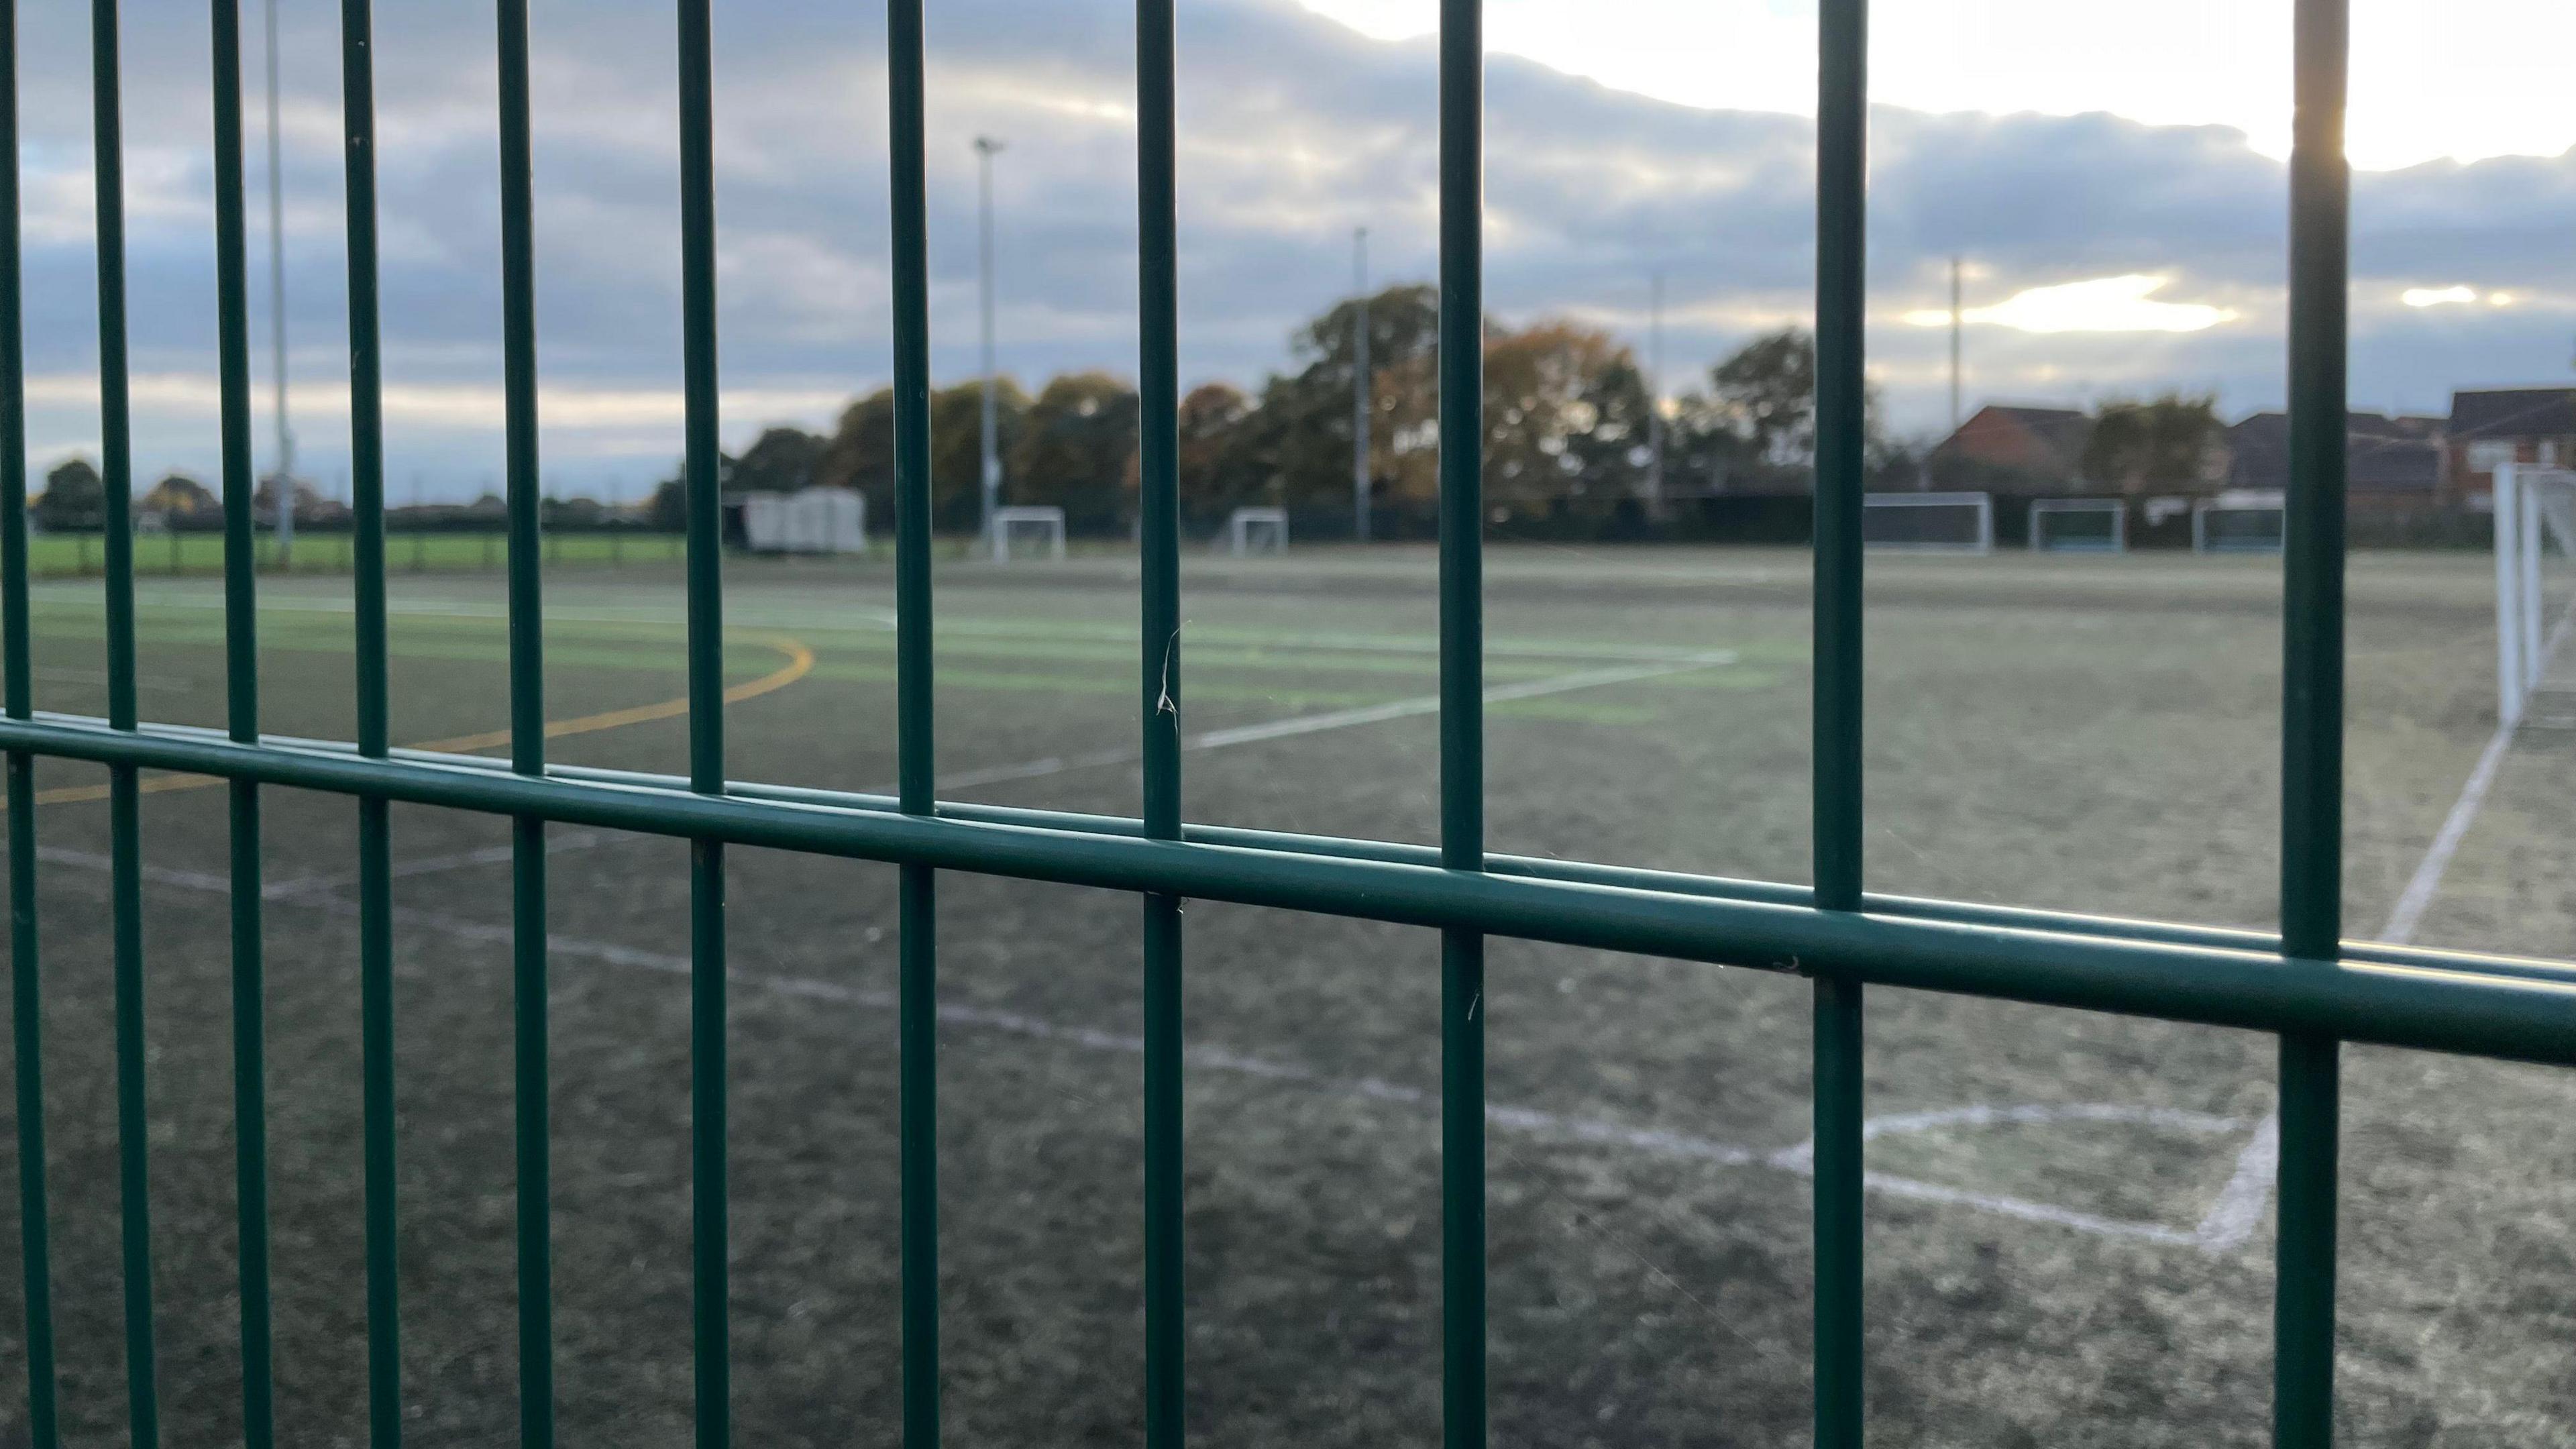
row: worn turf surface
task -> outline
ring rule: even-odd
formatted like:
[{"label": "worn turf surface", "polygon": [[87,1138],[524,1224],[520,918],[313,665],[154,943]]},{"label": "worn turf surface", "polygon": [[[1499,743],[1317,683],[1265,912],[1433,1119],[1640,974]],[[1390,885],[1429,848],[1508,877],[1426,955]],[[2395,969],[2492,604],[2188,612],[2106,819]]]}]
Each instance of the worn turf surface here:
[{"label": "worn turf surface", "polygon": [[[1870,998],[1869,1404],[1876,1441],[1912,1445],[2258,1445],[2268,1422],[2270,1041],[2250,1035],[1884,991]],[[1806,987],[1759,974],[1498,941],[1491,973],[1493,1401],[1498,1443],[1769,1446],[1799,1442],[1807,1413]],[[2280,585],[2275,560],[2010,558],[1873,560],[1868,870],[1875,889],[2256,926],[2274,910]],[[1431,1443],[1437,1431],[1436,944],[1427,933],[1233,907],[1188,908],[1190,1403],[1202,1442],[1246,1445]],[[944,1357],[952,1443],[1133,1443],[1141,1382],[1137,905],[1132,896],[942,877]],[[1797,880],[1807,861],[1807,574],[1794,553],[1495,551],[1489,592],[1491,843],[1498,850]],[[892,870],[738,850],[731,869],[735,1404],[741,1444],[893,1444],[897,1434]],[[2347,1052],[2341,1404],[2350,1444],[2576,1445],[2576,1076],[2357,1048]],[[686,1444],[689,1416],[687,872],[678,844],[558,829],[553,874],[560,1399],[568,1444]],[[506,829],[498,821],[396,810],[405,1392],[419,1444],[502,1444],[516,1433]],[[1427,842],[1436,830],[1436,674],[1428,555],[1389,550],[1191,565],[1182,653],[1190,819]],[[365,1396],[351,803],[267,791],[272,1126],[281,1416],[290,1443],[360,1443]],[[223,791],[167,788],[144,803],[160,1376],[171,1444],[224,1443],[238,1413]],[[1132,814],[1137,702],[1133,570],[1098,558],[941,576],[940,763],[949,797]],[[2483,558],[2361,556],[2352,570],[2347,923],[2367,935],[2389,917],[2493,732],[2492,585]],[[101,771],[40,766],[49,1111],[64,1403],[75,1443],[119,1443],[124,1417],[117,1226]],[[891,581],[882,567],[731,566],[729,759],[735,777],[878,790],[893,779]],[[677,772],[686,750],[677,576],[584,569],[549,578],[548,716],[591,726],[552,743],[563,760]],[[2515,744],[2414,935],[2426,944],[2576,955],[2576,732],[2531,728]],[[431,573],[394,580],[397,740],[471,738],[506,718],[498,580]],[[345,738],[353,726],[345,580],[266,584],[263,720],[273,732]],[[147,718],[221,721],[220,611],[210,582],[145,582],[142,701]],[[42,585],[35,615],[42,708],[102,708],[97,582]],[[0,1364],[21,1360],[20,1285],[0,1271]]]}]

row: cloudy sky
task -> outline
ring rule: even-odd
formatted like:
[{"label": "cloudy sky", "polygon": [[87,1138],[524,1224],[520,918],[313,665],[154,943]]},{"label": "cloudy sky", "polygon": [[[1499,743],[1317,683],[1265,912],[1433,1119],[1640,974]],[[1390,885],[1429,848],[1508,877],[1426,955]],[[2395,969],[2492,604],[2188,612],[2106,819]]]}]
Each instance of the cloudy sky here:
[{"label": "cloudy sky", "polygon": [[[2281,399],[2288,1],[1916,0],[1884,7],[1873,33],[1871,367],[1901,430],[1945,424],[1947,259],[1968,259],[1970,397],[2069,402],[2170,387],[2215,389],[2232,415]],[[1489,302],[1507,320],[1570,316],[1643,339],[1650,277],[1668,277],[1667,376],[1676,384],[1756,331],[1805,320],[1812,278],[1813,0],[1493,0],[1489,25]],[[2543,0],[2355,0],[2355,403],[2440,411],[2455,385],[2576,381],[2576,112],[2549,66],[2576,50],[2576,8]],[[1435,213],[1434,0],[1182,0],[1183,375],[1252,382],[1283,361],[1288,330],[1350,288],[1352,229],[1367,226],[1377,281],[1430,277]],[[974,134],[1006,137],[997,178],[1004,366],[1027,379],[1076,365],[1134,370],[1132,9],[1116,0],[930,0],[934,367],[948,380],[974,368]],[[816,425],[887,374],[884,54],[871,7],[814,0],[728,0],[717,9],[722,328],[729,442],[776,421]],[[536,18],[538,256],[547,467],[563,488],[641,491],[678,452],[675,65],[668,8],[622,0],[549,0]],[[493,38],[482,6],[385,6],[378,13],[390,475],[395,498],[475,493],[499,473]],[[127,0],[126,110],[138,469],[210,468],[215,450],[206,16],[194,0]],[[22,17],[31,416],[38,464],[98,441],[85,7],[49,6]],[[347,453],[336,5],[283,0],[290,388],[303,459],[328,484]],[[253,115],[254,256],[261,248],[257,111]],[[252,278],[265,348],[265,272]]]}]

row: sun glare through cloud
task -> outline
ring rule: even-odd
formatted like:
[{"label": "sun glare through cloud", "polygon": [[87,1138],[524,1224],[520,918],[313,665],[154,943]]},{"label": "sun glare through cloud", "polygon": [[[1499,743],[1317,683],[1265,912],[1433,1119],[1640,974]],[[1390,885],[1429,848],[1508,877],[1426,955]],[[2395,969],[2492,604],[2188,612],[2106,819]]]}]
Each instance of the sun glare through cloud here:
[{"label": "sun glare through cloud", "polygon": [[[2154,11],[2136,4],[2065,5],[2057,0],[1950,0],[1929,5],[1892,7],[1872,18],[1872,98],[1883,104],[1930,112],[2079,114],[2099,111],[2154,125],[2221,125],[2243,131],[2257,150],[2277,158],[2289,152],[2289,7],[2245,7],[2232,0],[2183,0]],[[2356,165],[2370,170],[2508,154],[2555,156],[2576,144],[2576,113],[2565,106],[2555,70],[2576,42],[2576,7],[2533,0],[2461,0],[2437,35],[2426,35],[2419,0],[2353,0],[2351,112],[2346,150]],[[1699,107],[1813,114],[1816,19],[1815,0],[1613,0],[1489,0],[1487,46],[1637,94]],[[1435,34],[1436,0],[1301,0],[1306,8],[1382,41]],[[2516,43],[2503,51],[2472,38],[2510,32]]]},{"label": "sun glare through cloud", "polygon": [[[1998,304],[1964,309],[1961,319],[1971,324],[2000,326],[2028,333],[2186,333],[2202,331],[2236,319],[2236,311],[2207,304],[2155,300],[2154,294],[2169,283],[2164,276],[2134,274],[2026,289]],[[1909,312],[1904,320],[1917,327],[1945,327],[1951,322],[1950,312],[1930,309]]]}]

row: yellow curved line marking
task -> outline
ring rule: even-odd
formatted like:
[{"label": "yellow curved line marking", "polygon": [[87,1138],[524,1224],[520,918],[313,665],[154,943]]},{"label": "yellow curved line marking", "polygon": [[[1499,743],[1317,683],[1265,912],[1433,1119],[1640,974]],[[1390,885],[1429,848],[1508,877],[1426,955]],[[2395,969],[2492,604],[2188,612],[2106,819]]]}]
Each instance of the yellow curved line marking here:
[{"label": "yellow curved line marking", "polygon": [[[770,674],[727,688],[721,697],[724,704],[736,704],[787,688],[809,675],[817,659],[812,649],[800,640],[783,634],[757,634],[740,636],[786,655],[788,663]],[[542,728],[548,740],[591,733],[687,715],[690,704],[687,695],[672,700],[548,722]],[[473,753],[510,744],[512,733],[506,729],[424,742],[406,748],[439,753]],[[146,794],[198,789],[224,783],[220,777],[189,774],[158,775],[138,782],[138,792]],[[110,786],[96,785],[38,791],[36,805],[88,802],[108,798]]]}]

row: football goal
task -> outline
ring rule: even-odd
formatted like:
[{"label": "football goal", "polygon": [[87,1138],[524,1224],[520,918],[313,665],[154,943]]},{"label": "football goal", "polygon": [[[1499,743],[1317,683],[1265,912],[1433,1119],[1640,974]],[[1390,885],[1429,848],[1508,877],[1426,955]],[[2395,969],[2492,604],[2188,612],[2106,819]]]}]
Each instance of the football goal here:
[{"label": "football goal", "polygon": [[1043,550],[1056,562],[1066,558],[1066,527],[1064,509],[1054,506],[1007,506],[994,509],[991,516],[991,536],[989,543],[992,559],[998,563],[1010,562],[1015,548],[1024,548],[1033,553]]},{"label": "football goal", "polygon": [[[2533,692],[2541,686],[2564,629],[2564,574],[2567,561],[2576,557],[2576,472],[2509,463],[2498,466],[2493,477],[2500,719],[2507,724],[2521,721]],[[2552,594],[2563,596],[2554,609]]]},{"label": "football goal", "polygon": [[1992,495],[1982,492],[1869,493],[1863,499],[1862,538],[1871,550],[1986,554],[1992,551],[1994,541]]},{"label": "football goal", "polygon": [[1288,548],[1289,526],[1286,510],[1275,507],[1239,507],[1230,514],[1227,530],[1228,549],[1232,556],[1243,557],[1258,553],[1285,554]]},{"label": "football goal", "polygon": [[2125,553],[2127,537],[2127,501],[2115,498],[2036,499],[2031,503],[2028,517],[2029,549],[2035,551]]},{"label": "football goal", "polygon": [[2284,494],[2273,490],[2234,490],[2195,502],[2192,517],[2192,540],[2195,553],[2280,553],[2284,548],[2286,513]]}]

